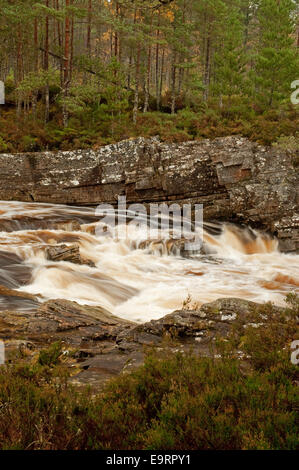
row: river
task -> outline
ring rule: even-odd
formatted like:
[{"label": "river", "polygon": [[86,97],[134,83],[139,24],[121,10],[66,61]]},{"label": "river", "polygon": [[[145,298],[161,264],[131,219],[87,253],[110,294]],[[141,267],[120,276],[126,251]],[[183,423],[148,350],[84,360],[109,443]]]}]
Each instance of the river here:
[{"label": "river", "polygon": [[[230,224],[206,224],[203,234],[204,253],[183,254],[180,243],[161,234],[154,239],[148,240],[145,230],[140,227],[131,227],[126,239],[117,240],[112,230],[99,238],[94,232],[97,219],[94,208],[18,202],[0,202],[0,284],[18,291],[37,295],[40,302],[55,298],[66,299],[83,304],[102,306],[117,316],[139,322],[160,318],[187,303],[190,308],[223,297],[236,297],[259,302],[270,301],[282,306],[287,292],[299,292],[299,255],[279,253],[277,240],[255,230]],[[95,267],[64,262],[54,262],[46,259],[45,248],[51,245],[79,243],[81,255],[95,262]],[[24,310],[34,307],[23,299],[14,300],[13,309]],[[11,298],[0,295],[0,310],[12,309]],[[75,219],[78,225],[72,224]]]}]

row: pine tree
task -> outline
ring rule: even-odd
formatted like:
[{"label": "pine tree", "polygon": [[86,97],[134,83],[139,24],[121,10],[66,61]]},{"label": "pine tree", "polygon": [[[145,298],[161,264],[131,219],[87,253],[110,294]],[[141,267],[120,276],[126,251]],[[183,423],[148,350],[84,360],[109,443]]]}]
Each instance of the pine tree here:
[{"label": "pine tree", "polygon": [[254,82],[254,88],[253,92],[255,100],[264,106],[273,106],[283,99],[288,99],[291,82],[295,79],[298,72],[298,56],[292,35],[295,33],[295,27],[296,19],[295,12],[296,4],[291,0],[261,0],[258,9],[258,20],[259,24],[257,48],[255,58],[255,69],[252,75]]},{"label": "pine tree", "polygon": [[244,23],[241,14],[241,5],[239,0],[226,1],[223,8],[220,19],[223,27],[219,36],[219,41],[214,58],[215,62],[214,66],[215,70],[214,75],[213,92],[218,96],[222,97],[242,94],[246,58],[244,48]]}]

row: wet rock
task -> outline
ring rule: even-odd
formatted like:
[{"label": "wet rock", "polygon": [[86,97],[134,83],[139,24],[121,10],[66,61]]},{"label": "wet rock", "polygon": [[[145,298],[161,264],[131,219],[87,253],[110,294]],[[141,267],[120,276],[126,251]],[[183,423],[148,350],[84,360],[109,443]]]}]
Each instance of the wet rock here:
[{"label": "wet rock", "polygon": [[298,169],[294,166],[295,156],[278,148],[264,147],[238,135],[215,139],[171,144],[159,142],[156,138],[149,139],[139,138],[121,142],[94,150],[81,150],[62,152],[49,152],[30,154],[0,155],[0,200],[12,200],[83,205],[97,205],[101,203],[116,204],[118,195],[125,195],[128,203],[175,202],[181,205],[185,203],[204,204],[204,219],[232,220],[269,231],[280,239],[282,250],[295,251],[299,249],[298,193],[299,183]]},{"label": "wet rock", "polygon": [[45,253],[48,260],[55,261],[60,261],[71,262],[77,264],[85,264],[91,267],[95,267],[95,263],[92,261],[81,256],[80,253],[79,245],[75,244],[69,245],[61,244],[63,245],[52,246],[46,247]]},{"label": "wet rock", "polygon": [[[138,244],[138,248],[148,250],[149,252],[153,252],[163,254],[171,254],[180,255],[185,257],[194,256],[194,254],[202,254],[204,251],[202,246],[197,246],[194,242],[194,238],[189,240],[183,237],[179,239],[171,238],[166,240],[160,239],[151,239],[145,240]],[[193,245],[194,249],[191,249]]]},{"label": "wet rock", "polygon": [[21,292],[13,289],[11,289],[0,284],[0,296],[15,297],[23,298],[24,299],[29,299],[33,301],[36,301],[36,297],[33,295],[25,292]]},{"label": "wet rock", "polygon": [[112,337],[115,335],[114,331],[118,330],[120,326],[124,326],[131,325],[132,323],[114,316],[104,308],[91,306],[81,305],[75,302],[59,299],[57,300],[51,300],[46,302],[41,305],[37,312],[40,319],[52,322],[55,329],[55,331],[66,331],[88,326],[95,326],[95,335],[104,333]]},{"label": "wet rock", "polygon": [[53,228],[56,230],[61,230],[70,232],[71,231],[80,231],[80,225],[79,221],[75,220],[61,220],[63,221],[56,222]]},{"label": "wet rock", "polygon": [[32,271],[31,267],[23,264],[23,259],[16,254],[5,251],[0,250],[0,284],[8,288],[15,289],[30,282]]},{"label": "wet rock", "polygon": [[35,311],[39,304],[37,297],[28,293],[18,291],[4,286],[0,284],[0,311],[9,309],[25,311]]}]

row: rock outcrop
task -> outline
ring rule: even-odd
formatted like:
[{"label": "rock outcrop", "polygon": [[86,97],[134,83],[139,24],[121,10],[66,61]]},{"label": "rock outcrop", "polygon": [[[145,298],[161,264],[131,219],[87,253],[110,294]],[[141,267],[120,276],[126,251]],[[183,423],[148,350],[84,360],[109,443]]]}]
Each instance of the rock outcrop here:
[{"label": "rock outcrop", "polygon": [[239,136],[232,136],[213,140],[194,141],[177,144],[160,143],[158,139],[150,139],[138,138],[103,147],[97,150],[88,150],[60,152],[47,152],[30,154],[0,155],[0,200],[12,200],[84,205],[96,205],[102,202],[116,204],[118,195],[126,195],[128,203],[141,202],[154,202],[203,203],[205,219],[218,219],[236,221],[265,229],[278,236],[283,250],[294,251],[299,249],[298,182],[298,174],[293,156],[287,152],[273,148],[266,148]]},{"label": "rock outcrop", "polygon": [[11,338],[20,335],[29,339],[33,339],[44,342],[46,338],[53,341],[62,337],[59,333],[63,333],[63,339],[72,344],[72,338],[78,337],[81,341],[84,336],[84,328],[96,327],[88,332],[91,337],[96,340],[107,338],[115,339],[119,332],[125,327],[134,325],[132,322],[116,317],[102,307],[82,305],[75,302],[62,299],[56,299],[44,302],[30,312],[25,313],[13,311],[6,311],[0,312],[0,332],[2,338]]}]

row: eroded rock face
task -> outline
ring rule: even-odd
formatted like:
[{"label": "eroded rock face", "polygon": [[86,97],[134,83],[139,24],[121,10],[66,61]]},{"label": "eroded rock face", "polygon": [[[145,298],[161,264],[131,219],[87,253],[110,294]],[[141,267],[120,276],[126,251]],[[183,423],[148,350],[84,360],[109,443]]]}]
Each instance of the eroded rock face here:
[{"label": "eroded rock face", "polygon": [[96,205],[102,202],[116,204],[118,195],[126,195],[127,203],[142,202],[156,202],[203,203],[205,219],[217,219],[239,221],[268,230],[277,235],[281,242],[281,248],[287,251],[299,250],[298,181],[298,172],[294,165],[292,155],[279,149],[263,147],[237,135],[213,140],[194,141],[177,144],[160,143],[157,139],[138,138],[103,147],[97,150],[89,150],[10,155],[6,154],[0,155],[0,200],[12,200],[85,205]]}]

